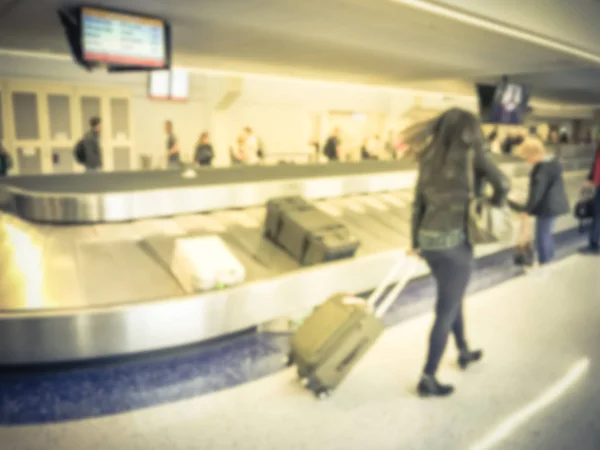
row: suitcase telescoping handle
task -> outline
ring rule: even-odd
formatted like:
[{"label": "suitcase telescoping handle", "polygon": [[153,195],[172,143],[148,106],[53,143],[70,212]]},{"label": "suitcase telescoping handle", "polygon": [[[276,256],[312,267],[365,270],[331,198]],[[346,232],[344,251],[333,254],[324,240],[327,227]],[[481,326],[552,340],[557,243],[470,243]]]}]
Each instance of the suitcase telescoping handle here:
[{"label": "suitcase telescoping handle", "polygon": [[[380,284],[367,299],[367,305],[373,312],[376,317],[381,318],[387,311],[397,298],[407,284],[414,275],[417,264],[417,259],[413,256],[405,254],[394,266]],[[382,299],[382,295],[387,288],[395,282],[396,283]]]}]

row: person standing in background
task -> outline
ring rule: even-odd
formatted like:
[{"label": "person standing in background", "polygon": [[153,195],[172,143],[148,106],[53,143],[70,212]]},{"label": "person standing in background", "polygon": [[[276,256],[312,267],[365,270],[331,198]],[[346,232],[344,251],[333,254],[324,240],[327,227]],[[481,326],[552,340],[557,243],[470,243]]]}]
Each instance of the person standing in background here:
[{"label": "person standing in background", "polygon": [[259,148],[258,138],[255,135],[251,127],[248,126],[244,128],[245,142],[245,150],[249,153],[256,154]]},{"label": "person standing in background", "polygon": [[600,144],[596,150],[595,157],[586,182],[586,187],[595,189],[593,200],[593,217],[590,232],[588,247],[582,250],[582,253],[587,254],[592,254],[596,255],[600,254]]},{"label": "person standing in background", "polygon": [[328,158],[329,162],[336,161],[340,161],[340,139],[339,137],[340,133],[340,129],[337,127],[332,130],[331,134],[328,138],[325,144],[324,149],[324,155]]},{"label": "person standing in background", "polygon": [[487,140],[487,146],[489,151],[493,153],[500,153],[501,151],[501,146],[499,140],[498,130],[496,129],[495,129],[488,135]]},{"label": "person standing in background", "polygon": [[246,164],[250,163],[251,159],[246,149],[246,143],[247,139],[245,133],[237,137],[235,144],[232,147],[230,151],[231,165],[237,165]]},{"label": "person standing in background", "polygon": [[565,127],[562,127],[559,131],[559,143],[562,144],[568,144],[570,140],[568,131],[567,130]]},{"label": "person standing in background", "polygon": [[211,166],[214,157],[214,153],[213,148],[210,142],[209,133],[207,132],[203,132],[200,137],[195,150],[195,157],[194,159],[197,164],[201,166]]},{"label": "person standing in background", "polygon": [[0,141],[0,177],[5,177],[12,168],[13,165],[11,156]]},{"label": "person standing in background", "polygon": [[558,144],[559,142],[559,138],[558,131],[556,130],[550,130],[547,141],[548,144]]},{"label": "person standing in background", "polygon": [[86,133],[76,146],[76,157],[79,162],[84,165],[87,172],[94,172],[102,170],[103,164],[103,157],[100,143],[101,121],[100,117],[92,117],[89,122],[90,126],[90,130]]},{"label": "person standing in background", "polygon": [[372,159],[380,159],[384,156],[383,153],[383,147],[382,142],[380,136],[377,134],[372,137],[372,138],[368,140],[367,147],[368,152]]},{"label": "person standing in background", "polygon": [[181,161],[179,144],[177,138],[174,133],[172,120],[166,120],[164,126],[165,132],[167,136],[166,146],[167,150],[167,169],[177,169],[181,167]]},{"label": "person standing in background", "polygon": [[398,136],[395,146],[395,158],[393,159],[403,159],[409,149],[407,144],[405,143],[404,138],[402,133],[399,133]]},{"label": "person standing in background", "polygon": [[520,146],[524,138],[518,132],[510,131],[505,139],[502,144],[501,149],[503,154],[508,155],[512,155],[514,148]]},{"label": "person standing in background", "polygon": [[324,162],[323,157],[320,150],[320,146],[319,142],[315,140],[311,140],[308,144],[308,151],[309,155],[308,159],[308,163],[314,162],[315,163],[319,163]]},{"label": "person standing in background", "polygon": [[533,137],[539,139],[541,139],[536,126],[531,126],[529,129],[529,137]]},{"label": "person standing in background", "polygon": [[528,199],[526,205],[520,205],[509,200],[509,205],[517,211],[523,214],[522,221],[527,221],[529,216],[535,217],[535,234],[534,238],[539,264],[544,265],[552,261],[555,255],[555,249],[553,231],[556,218],[569,212],[570,208],[566,192],[561,165],[553,156],[548,155],[541,139],[534,137],[526,138],[518,149],[518,154],[526,160],[533,168],[530,174],[530,179]]},{"label": "person standing in background", "polygon": [[245,142],[245,151],[248,155],[249,161],[255,161],[264,159],[264,151],[261,139],[256,135],[251,127],[248,126],[244,128]]},{"label": "person standing in background", "polygon": [[388,132],[388,136],[386,140],[384,148],[387,155],[390,159],[396,159],[396,144],[394,136],[394,132],[395,131],[391,130]]},{"label": "person standing in background", "polygon": [[370,152],[369,143],[370,145],[370,141],[368,138],[364,138],[362,143],[360,151],[361,151],[361,159],[364,160],[369,160],[374,158],[372,154]]}]

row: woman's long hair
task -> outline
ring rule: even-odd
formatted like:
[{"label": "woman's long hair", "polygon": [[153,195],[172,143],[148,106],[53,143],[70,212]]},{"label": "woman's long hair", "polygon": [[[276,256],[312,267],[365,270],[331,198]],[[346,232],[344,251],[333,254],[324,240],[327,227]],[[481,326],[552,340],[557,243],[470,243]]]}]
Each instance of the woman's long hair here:
[{"label": "woman's long hair", "polygon": [[409,127],[402,133],[405,142],[408,146],[410,153],[419,159],[426,158],[432,161],[437,167],[442,168],[447,161],[448,155],[456,151],[466,151],[467,148],[472,147],[479,149],[483,146],[484,139],[479,120],[471,112],[458,108],[451,108],[433,119],[415,124]]}]

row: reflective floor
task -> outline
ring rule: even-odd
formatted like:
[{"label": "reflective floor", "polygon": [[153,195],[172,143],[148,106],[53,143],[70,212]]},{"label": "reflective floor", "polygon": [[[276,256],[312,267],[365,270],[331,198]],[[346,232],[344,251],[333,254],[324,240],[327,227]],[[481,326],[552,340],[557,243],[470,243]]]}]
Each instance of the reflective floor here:
[{"label": "reflective floor", "polygon": [[291,369],[227,390],[170,404],[112,416],[51,425],[0,429],[2,450],[165,449],[274,449],[376,449],[479,450],[492,449],[597,450],[600,446],[600,368],[600,285],[596,281],[600,268],[600,258],[573,256],[548,267],[546,272],[535,271],[469,297],[466,312],[470,342],[486,350],[484,361],[464,374],[457,370],[455,348],[449,347],[439,378],[456,384],[457,393],[449,399],[420,400],[413,393],[423,360],[427,335],[432,318],[428,313],[389,329],[333,397],[324,402],[318,402],[299,387]]}]

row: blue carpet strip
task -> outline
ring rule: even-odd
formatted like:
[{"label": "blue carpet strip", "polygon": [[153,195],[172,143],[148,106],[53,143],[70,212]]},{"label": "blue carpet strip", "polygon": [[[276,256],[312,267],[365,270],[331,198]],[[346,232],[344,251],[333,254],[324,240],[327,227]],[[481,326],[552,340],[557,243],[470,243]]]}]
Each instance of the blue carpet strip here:
[{"label": "blue carpet strip", "polygon": [[[121,413],[199,396],[228,388],[263,377],[283,369],[283,358],[288,350],[288,335],[250,331],[220,340],[170,351],[123,359],[99,361],[83,364],[10,369],[0,367],[0,425],[26,425],[70,421]],[[430,310],[434,302],[435,286],[430,276],[411,281],[384,319],[389,327]],[[513,265],[513,250],[507,250],[477,260],[470,287],[471,293],[487,288],[522,274],[522,269]],[[558,258],[573,254],[582,242],[582,236],[575,229],[556,235]]]}]

